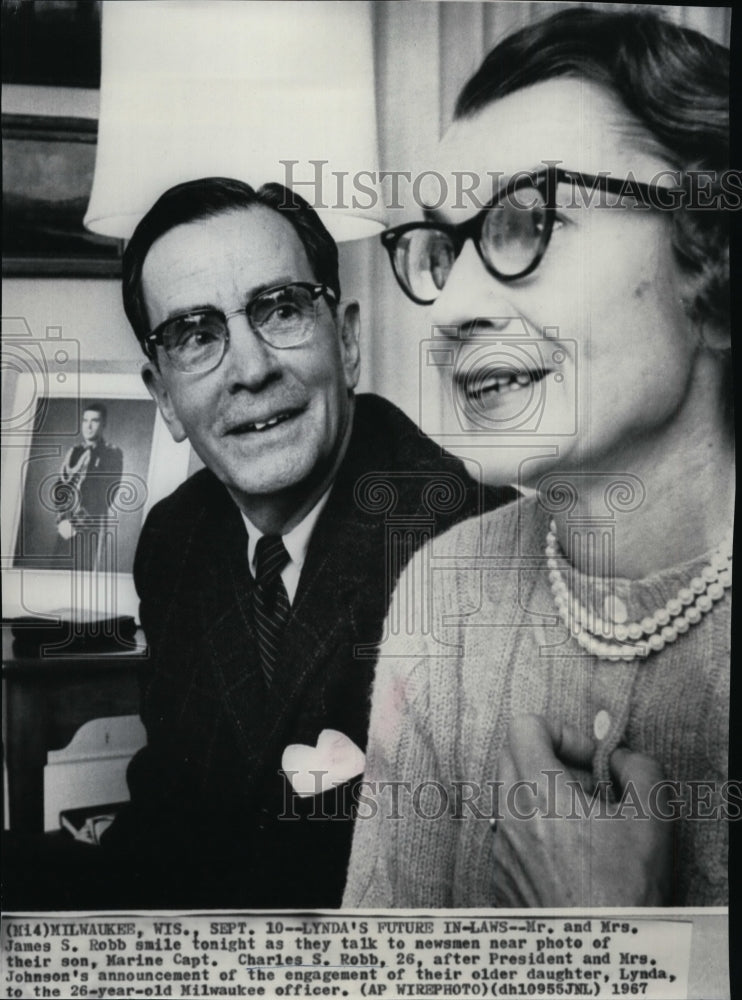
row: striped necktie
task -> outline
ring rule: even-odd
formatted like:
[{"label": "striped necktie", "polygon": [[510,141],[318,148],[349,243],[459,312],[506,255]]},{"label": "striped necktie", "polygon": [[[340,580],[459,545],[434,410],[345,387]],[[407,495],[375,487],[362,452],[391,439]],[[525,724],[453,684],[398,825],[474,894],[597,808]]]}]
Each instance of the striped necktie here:
[{"label": "striped necktie", "polygon": [[254,595],[254,615],[259,647],[261,664],[267,685],[270,687],[277,658],[280,641],[289,613],[289,605],[288,596],[280,574],[289,560],[289,556],[280,536],[263,535],[258,541],[256,547],[256,573]]}]

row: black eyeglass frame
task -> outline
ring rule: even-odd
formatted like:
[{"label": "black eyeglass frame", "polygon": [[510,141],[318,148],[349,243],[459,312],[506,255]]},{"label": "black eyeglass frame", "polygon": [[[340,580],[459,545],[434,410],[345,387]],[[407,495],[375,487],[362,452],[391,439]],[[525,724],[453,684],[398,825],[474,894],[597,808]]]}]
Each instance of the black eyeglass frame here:
[{"label": "black eyeglass frame", "polygon": [[262,335],[251,317],[251,310],[261,298],[288,288],[299,287],[309,292],[315,303],[320,296],[324,297],[331,309],[337,307],[338,302],[337,295],[331,287],[323,283],[296,281],[273,286],[263,290],[253,297],[241,308],[227,313],[215,308],[204,308],[187,311],[179,315],[171,317],[160,324],[142,340],[146,355],[151,359],[155,359],[155,346],[163,346],[163,335],[168,326],[174,322],[187,320],[193,317],[216,314],[223,322],[225,334],[221,354],[216,362],[212,367],[194,372],[183,372],[183,374],[204,374],[218,367],[226,354],[230,339],[228,319],[236,315],[244,314],[252,330],[259,339],[275,350],[288,350],[302,345],[310,339],[309,335],[295,344],[281,346],[273,344]]},{"label": "black eyeglass frame", "polygon": [[[396,263],[396,251],[399,240],[407,233],[418,230],[433,230],[449,236],[454,252],[454,260],[458,259],[467,241],[471,239],[487,271],[501,282],[509,283],[528,276],[538,267],[549,245],[557,210],[556,198],[558,184],[568,182],[582,187],[614,194],[640,194],[650,206],[654,204],[659,185],[601,175],[586,174],[551,165],[529,173],[519,173],[472,218],[458,224],[429,221],[413,222],[390,228],[380,234],[381,241],[388,253],[393,272],[400,287],[407,297],[417,304],[426,306],[432,304],[438,298],[422,299],[414,295],[402,277]],[[514,274],[505,274],[488,261],[483,251],[480,240],[487,213],[503,200],[522,188],[527,186],[535,187],[544,196],[545,223],[534,258],[527,267]],[[672,193],[673,189],[663,188],[663,193]]]}]

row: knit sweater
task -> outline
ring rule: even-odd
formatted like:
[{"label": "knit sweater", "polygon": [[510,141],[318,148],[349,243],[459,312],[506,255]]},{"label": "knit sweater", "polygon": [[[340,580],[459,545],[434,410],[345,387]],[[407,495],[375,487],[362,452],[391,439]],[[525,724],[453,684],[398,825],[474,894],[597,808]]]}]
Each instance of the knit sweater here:
[{"label": "knit sweater", "polygon": [[[375,675],[364,794],[356,826],[344,902],[347,907],[477,907],[493,905],[492,833],[486,817],[492,815],[491,785],[509,722],[515,714],[537,713],[557,723],[570,723],[592,738],[597,713],[605,726],[593,760],[594,777],[607,778],[609,756],[619,744],[654,757],[666,777],[682,782],[680,796],[691,807],[692,781],[715,782],[717,794],[727,776],[731,601],[729,591],[700,622],[662,651],[631,661],[612,662],[585,653],[557,616],[543,549],[549,517],[533,496],[453,528],[417,554],[399,581]],[[718,817],[677,821],[672,905],[724,905],[727,901],[727,821]],[[625,602],[630,622],[643,619],[674,597],[711,559],[710,553],[642,580],[614,579],[610,590]],[[573,578],[582,593],[592,591],[598,610],[609,590],[604,581]],[[714,811],[696,800],[695,813]],[[475,804],[461,808],[462,795]]]}]

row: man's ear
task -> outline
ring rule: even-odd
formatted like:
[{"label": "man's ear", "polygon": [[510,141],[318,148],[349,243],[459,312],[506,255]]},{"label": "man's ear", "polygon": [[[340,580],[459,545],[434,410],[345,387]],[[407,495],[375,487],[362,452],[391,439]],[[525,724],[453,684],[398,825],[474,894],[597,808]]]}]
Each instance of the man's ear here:
[{"label": "man's ear", "polygon": [[178,443],[186,440],[187,434],[174,409],[170,395],[161,372],[155,363],[150,361],[145,364],[141,371],[141,376],[148,391],[158,407],[174,441]]},{"label": "man's ear", "polygon": [[340,334],[343,362],[346,384],[349,389],[353,389],[357,386],[360,375],[360,349],[359,345],[360,329],[360,311],[358,302],[354,300],[345,300],[338,304],[337,313],[337,323]]}]

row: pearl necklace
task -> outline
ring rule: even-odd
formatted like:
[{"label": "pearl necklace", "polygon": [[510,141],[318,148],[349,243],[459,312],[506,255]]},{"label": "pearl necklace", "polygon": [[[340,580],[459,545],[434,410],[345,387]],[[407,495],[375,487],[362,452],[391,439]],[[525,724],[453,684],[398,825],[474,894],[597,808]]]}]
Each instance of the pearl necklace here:
[{"label": "pearl necklace", "polygon": [[638,622],[627,623],[625,610],[621,607],[612,614],[613,622],[606,622],[594,611],[590,611],[571,593],[559,567],[558,557],[564,557],[556,535],[555,523],[552,519],[547,535],[545,550],[552,594],[560,617],[580,646],[592,655],[612,661],[631,660],[660,651],[700,621],[731,586],[732,543],[731,534],[726,537],[712,555],[711,562],[695,577],[661,608]]}]

